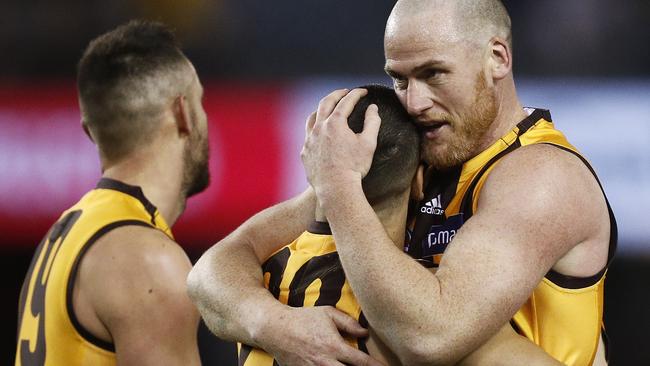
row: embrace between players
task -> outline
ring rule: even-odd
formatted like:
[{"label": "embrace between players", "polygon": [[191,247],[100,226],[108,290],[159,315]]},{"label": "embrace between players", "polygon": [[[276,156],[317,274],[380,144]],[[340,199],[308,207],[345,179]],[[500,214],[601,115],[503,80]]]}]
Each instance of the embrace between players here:
[{"label": "embrace between players", "polygon": [[[385,36],[386,71],[393,80],[394,90],[379,86],[334,91],[320,101],[317,110],[308,118],[302,159],[311,187],[299,196],[257,214],[204,254],[188,276],[188,292],[209,328],[221,338],[240,342],[239,365],[421,365],[444,364],[481,365],[578,365],[607,364],[601,336],[605,274],[616,246],[616,224],[605,196],[589,164],[553,125],[548,110],[525,108],[518,101],[512,71],[510,18],[499,0],[399,0],[388,19]],[[189,61],[172,49],[159,52],[143,44],[137,57],[161,59],[133,67],[115,80],[98,65],[91,83],[79,83],[84,125],[99,148],[104,177],[87,200],[98,201],[106,189],[137,198],[122,217],[108,218],[104,227],[79,229],[85,213],[96,207],[86,203],[66,213],[44,246],[78,235],[80,243],[63,272],[68,279],[67,312],[74,314],[69,338],[92,344],[84,351],[106,364],[198,364],[195,335],[198,316],[178,279],[190,272],[186,257],[173,241],[169,227],[182,212],[186,198],[207,185],[207,126],[200,102],[201,86]],[[21,316],[17,365],[29,364],[33,327]],[[144,115],[153,116],[147,128],[111,127],[111,120]],[[101,90],[117,87],[152,97],[139,104],[133,96],[122,101]],[[129,37],[108,36],[105,49],[123,56],[135,48],[119,44]],[[38,276],[28,275],[21,302],[35,303]],[[153,32],[151,24],[127,24],[131,37]],[[121,102],[125,113],[100,120],[92,111],[112,111]],[[169,270],[168,283],[144,274],[161,269]],[[142,236],[151,238],[143,250],[129,245]],[[154,280],[158,298],[142,295]],[[135,134],[134,142],[124,148],[122,138]],[[102,60],[89,47],[87,60]],[[36,258],[30,273],[41,273]],[[101,260],[117,255],[117,265]],[[163,181],[158,175],[162,170],[170,175]],[[151,145],[150,155],[139,151]],[[130,265],[140,269],[129,274]]]},{"label": "embrace between players", "polygon": [[[420,158],[426,168],[416,171],[407,135],[414,132],[391,111],[390,98],[376,88],[369,88],[367,98],[377,105],[365,109],[363,132],[353,133],[346,124],[357,125],[361,111],[353,109],[365,90],[338,90],[322,99],[315,114],[309,117],[302,159],[311,188],[301,195],[255,216],[203,255],[189,276],[189,290],[209,328],[223,338],[242,342],[239,363],[243,365],[273,365],[257,348],[270,352],[280,364],[372,364],[359,349],[391,364],[552,364],[587,365],[605,362],[601,331],[604,276],[616,244],[616,224],[596,177],[584,159],[554,126],[547,110],[523,108],[517,97],[512,72],[510,18],[500,1],[450,1],[398,0],[387,22],[384,44],[387,74],[393,79],[396,97],[412,118],[420,137]],[[415,222],[408,224],[407,253],[403,252],[407,218]],[[410,194],[417,201],[409,215],[407,202]],[[370,339],[362,340],[367,333],[358,323],[369,323]],[[311,305],[334,306],[343,313]],[[379,95],[385,95],[383,103],[374,102]],[[453,237],[450,243],[434,240]]]}]

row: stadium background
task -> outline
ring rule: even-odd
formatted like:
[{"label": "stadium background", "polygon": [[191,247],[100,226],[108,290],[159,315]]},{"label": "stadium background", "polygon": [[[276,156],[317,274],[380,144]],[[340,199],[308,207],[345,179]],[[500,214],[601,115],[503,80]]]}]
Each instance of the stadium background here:
[{"label": "stadium background", "polygon": [[[132,18],[160,19],[175,27],[206,88],[205,105],[210,121],[212,187],[189,201],[188,210],[173,230],[193,260],[252,214],[307,187],[298,156],[303,138],[303,121],[319,100],[333,88],[353,86],[370,82],[390,83],[383,73],[382,31],[393,0],[344,0],[263,2],[248,0],[119,0],[109,1],[92,0],[40,1],[0,1],[0,119],[0,255],[2,302],[2,340],[0,344],[0,363],[10,364],[14,358],[18,293],[33,250],[57,215],[94,185],[100,173],[95,149],[81,131],[74,82],[75,65],[89,39]],[[521,97],[527,105],[550,108],[557,126],[589,157],[600,176],[618,218],[620,231],[619,252],[608,277],[605,320],[612,342],[613,365],[650,365],[646,328],[650,327],[650,226],[647,221],[650,198],[650,2],[639,0],[524,1],[507,1],[513,19],[515,70]],[[202,357],[206,365],[233,364],[234,347],[217,340],[202,328],[200,336]]]}]

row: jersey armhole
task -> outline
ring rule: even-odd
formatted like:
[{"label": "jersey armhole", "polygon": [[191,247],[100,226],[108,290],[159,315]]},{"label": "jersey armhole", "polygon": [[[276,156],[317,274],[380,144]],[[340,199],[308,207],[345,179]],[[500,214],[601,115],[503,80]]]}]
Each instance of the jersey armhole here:
[{"label": "jersey armhole", "polygon": [[577,277],[564,275],[551,269],[545,276],[552,283],[560,287],[568,289],[579,289],[589,287],[594,285],[600,281],[606,273],[612,261],[617,248],[618,230],[616,220],[611,206],[600,181],[597,176],[595,171],[589,162],[578,152],[564,146],[549,142],[542,142],[543,144],[555,147],[562,150],[570,153],[580,159],[592,174],[601,190],[607,206],[610,223],[610,236],[608,248],[608,255],[606,264],[601,270],[592,276],[584,277]]},{"label": "jersey armhole", "polygon": [[69,275],[66,288],[66,308],[68,317],[75,330],[84,340],[101,349],[106,351],[115,353],[115,347],[112,342],[108,342],[98,338],[85,328],[78,320],[74,311],[73,302],[73,293],[74,285],[81,260],[94,243],[103,236],[112,230],[124,226],[141,226],[154,228],[152,225],[144,221],[134,220],[123,220],[110,223],[94,233],[91,237],[83,246],[76,257]]},{"label": "jersey armhole", "polygon": [[[592,174],[598,184],[605,199],[610,220],[610,237],[607,262],[603,268],[597,273],[591,276],[585,277],[574,277],[561,274],[551,269],[544,277],[557,286],[568,289],[579,289],[592,286],[600,281],[605,274],[611,263],[617,247],[617,242],[618,232],[616,220],[604,190],[593,168],[585,158],[577,152],[567,147],[550,142],[539,142],[536,144],[543,144],[555,147],[570,153],[579,158]],[[504,155],[521,146],[518,139],[505,150],[491,159],[482,169],[472,183],[462,200],[461,206],[462,210],[471,216],[474,212],[475,196],[481,192],[477,189],[487,178],[487,174]]]}]

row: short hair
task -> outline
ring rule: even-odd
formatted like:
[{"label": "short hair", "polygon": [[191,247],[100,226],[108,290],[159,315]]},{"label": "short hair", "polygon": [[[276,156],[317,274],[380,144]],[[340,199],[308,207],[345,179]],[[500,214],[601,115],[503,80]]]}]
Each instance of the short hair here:
[{"label": "short hair", "polygon": [[391,196],[399,194],[409,189],[419,162],[420,139],[417,127],[400,102],[392,88],[380,85],[368,85],[360,87],[369,91],[356,105],[348,120],[348,125],[355,133],[359,133],[363,130],[365,114],[367,107],[372,104],[377,105],[381,123],[377,139],[377,145],[369,172],[362,180],[362,186],[365,194],[370,204],[378,203]]},{"label": "short hair", "polygon": [[156,132],[155,118],[159,117],[165,103],[189,85],[184,80],[189,62],[182,52],[173,32],[169,28],[158,22],[136,20],[123,25],[96,38],[90,42],[78,64],[77,77],[77,84],[84,123],[88,128],[101,153],[108,159],[119,159],[127,155]]},{"label": "short hair", "polygon": [[456,3],[457,19],[462,19],[460,25],[468,35],[489,34],[491,37],[495,35],[502,37],[508,44],[512,50],[512,42],[511,19],[506,8],[501,0],[455,0]]},{"label": "short hair", "polygon": [[483,42],[485,36],[491,37],[496,35],[502,38],[507,42],[509,47],[512,48],[512,41],[511,20],[507,10],[504,4],[501,0],[400,0],[396,4],[391,14],[391,18],[396,10],[408,16],[416,14],[428,14],[437,10],[448,9],[453,11],[453,18],[460,33],[466,40]]}]

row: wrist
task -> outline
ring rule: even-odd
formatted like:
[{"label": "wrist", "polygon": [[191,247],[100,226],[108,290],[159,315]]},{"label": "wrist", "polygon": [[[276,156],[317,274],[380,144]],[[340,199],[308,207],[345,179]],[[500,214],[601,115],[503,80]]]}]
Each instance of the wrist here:
[{"label": "wrist", "polygon": [[290,308],[274,299],[261,306],[256,306],[254,311],[249,314],[250,318],[249,325],[247,328],[250,345],[263,349],[268,349],[272,341],[278,334],[282,333],[282,325],[286,322],[289,317]]},{"label": "wrist", "polygon": [[366,201],[362,186],[360,177],[352,177],[348,178],[340,178],[330,184],[322,185],[314,188],[318,201],[324,213],[328,216],[333,211],[340,210],[344,205],[353,204],[357,202]]},{"label": "wrist", "polygon": [[326,180],[320,181],[314,185],[314,190],[319,200],[326,199],[334,197],[361,189],[361,175],[350,174],[344,175],[343,174],[331,173],[334,175]]},{"label": "wrist", "polygon": [[310,182],[316,192],[317,196],[326,195],[332,192],[336,192],[340,190],[344,190],[348,187],[361,183],[362,177],[360,173],[352,171],[342,170],[336,170],[332,169],[327,172],[327,174],[322,174],[311,177]]}]

